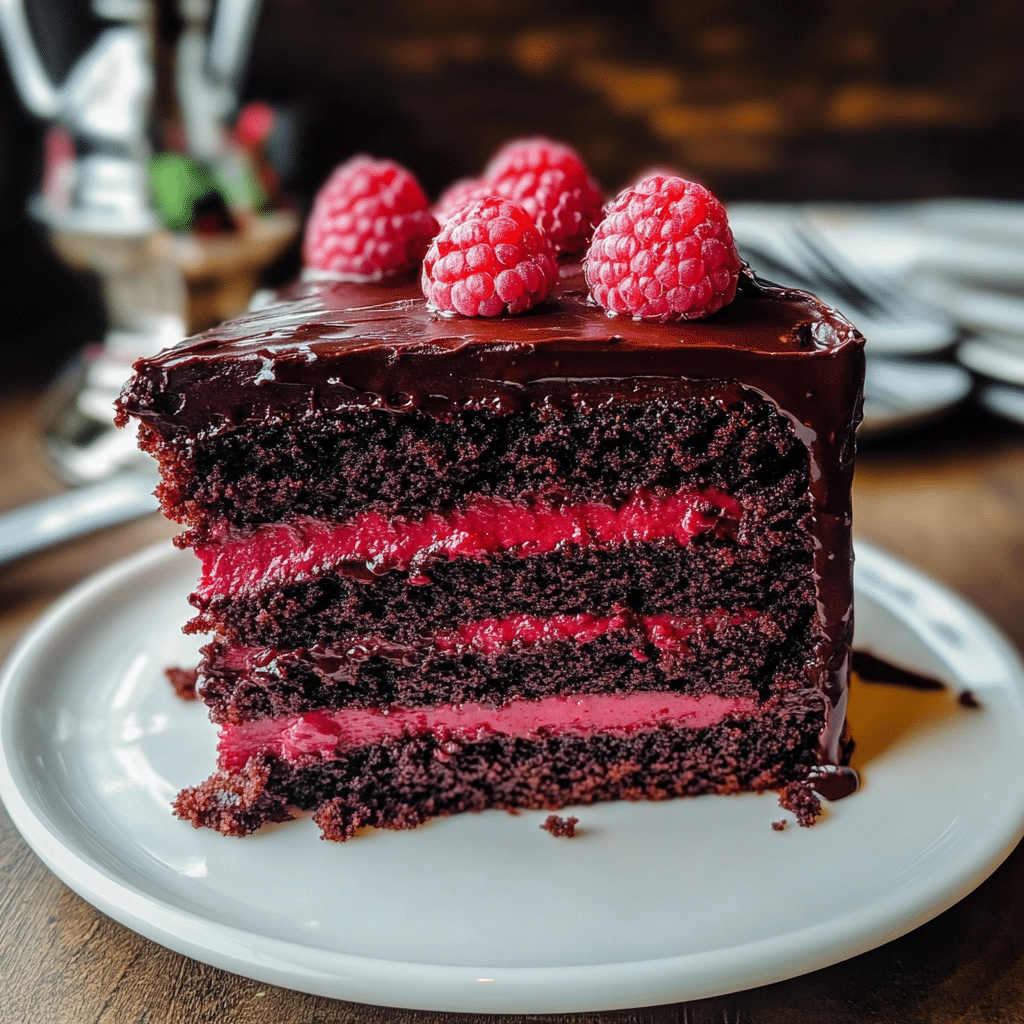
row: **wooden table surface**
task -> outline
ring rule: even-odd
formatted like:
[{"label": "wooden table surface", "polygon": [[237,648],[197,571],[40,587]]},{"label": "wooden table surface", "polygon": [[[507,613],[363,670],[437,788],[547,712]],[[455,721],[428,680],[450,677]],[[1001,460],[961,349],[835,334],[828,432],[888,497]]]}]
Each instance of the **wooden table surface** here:
[{"label": "wooden table surface", "polygon": [[[24,1024],[146,1022],[334,1024],[341,1022],[432,1022],[466,1019],[463,1015],[386,1009],[304,995],[227,974],[169,951],[115,923],[72,893],[36,860],[0,808],[0,1021]],[[803,1024],[1024,1021],[1024,845],[975,892],[927,925],[878,949],[814,974],[750,991],[692,1003],[616,1012],[527,1018],[533,1020],[738,1022],[756,1021]],[[931,574],[980,607],[1024,650],[1024,432],[968,408],[939,426],[862,449],[855,486],[857,533]],[[175,531],[167,522],[154,516],[0,568],[0,659],[47,604],[92,572]],[[0,395],[0,510],[61,490],[40,457],[33,394]]]}]

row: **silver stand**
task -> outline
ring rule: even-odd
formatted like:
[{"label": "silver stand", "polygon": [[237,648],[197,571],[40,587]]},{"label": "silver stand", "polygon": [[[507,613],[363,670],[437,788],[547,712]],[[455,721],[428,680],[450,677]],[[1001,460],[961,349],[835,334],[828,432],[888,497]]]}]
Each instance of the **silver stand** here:
[{"label": "silver stand", "polygon": [[[182,340],[188,330],[241,310],[252,291],[260,268],[281,252],[298,230],[294,214],[270,215],[233,238],[204,240],[174,235],[160,228],[148,195],[149,131],[155,78],[153,54],[154,11],[152,0],[92,0],[93,13],[107,24],[58,89],[50,82],[37,53],[25,13],[25,0],[0,0],[0,35],[18,91],[29,111],[51,122],[60,147],[30,211],[48,227],[54,247],[70,266],[99,276],[110,328],[102,344],[83,350],[75,369],[58,384],[53,397],[61,406],[50,422],[46,445],[61,476],[73,483],[95,481],[144,461],[128,431],[114,431],[112,405],[135,360]],[[175,87],[190,151],[199,159],[214,159],[224,139],[224,126],[236,108],[238,84],[258,12],[258,0],[219,0],[215,24],[208,29],[210,0],[178,0],[185,28],[177,44]],[[234,302],[208,311],[206,321],[190,324],[190,284],[202,279],[205,294],[234,290]]]}]

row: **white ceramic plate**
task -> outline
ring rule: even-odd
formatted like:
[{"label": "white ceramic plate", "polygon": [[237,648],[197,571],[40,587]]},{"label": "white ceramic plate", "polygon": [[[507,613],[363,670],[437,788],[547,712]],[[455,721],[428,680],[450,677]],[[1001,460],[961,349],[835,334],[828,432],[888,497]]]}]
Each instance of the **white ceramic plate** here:
[{"label": "white ceramic plate", "polygon": [[868,438],[924,424],[950,411],[966,398],[972,387],[972,377],[961,367],[943,363],[932,363],[882,357],[869,357],[866,366],[863,419],[857,437]]},{"label": "white ceramic plate", "polygon": [[961,363],[982,376],[1016,385],[1024,385],[1024,337],[1014,337],[983,335],[964,342],[956,349],[956,355]]},{"label": "white ceramic plate", "polygon": [[[0,691],[0,793],[16,826],[47,865],[86,900],[129,927],[187,956],[266,982],[345,999],[413,1008],[479,1012],[559,1012],[619,1008],[698,998],[772,982],[831,964],[896,937],[953,905],[992,872],[1024,833],[1024,776],[1018,767],[1024,725],[1024,671],[1010,647],[981,616],[928,579],[861,544],[857,572],[859,645],[941,676],[952,688],[934,694],[863,686],[851,705],[865,784],[857,795],[828,806],[825,818],[812,829],[769,827],[784,816],[772,794],[579,808],[581,835],[557,840],[538,827],[544,814],[490,812],[438,820],[408,832],[369,831],[344,844],[323,843],[307,818],[234,840],[173,819],[167,804],[179,787],[203,779],[214,763],[214,732],[201,705],[179,702],[162,675],[163,667],[193,661],[197,645],[179,633],[195,571],[192,556],[162,546],[110,569],[69,594],[34,627],[10,661]],[[954,698],[963,686],[977,694],[981,709],[964,710]]]},{"label": "white ceramic plate", "polygon": [[1024,299],[1018,293],[992,289],[976,282],[967,283],[950,280],[939,276],[922,275],[916,282],[915,290],[922,300],[943,311],[960,325],[982,334],[1001,335],[1020,338],[1024,332]]},{"label": "white ceramic plate", "polygon": [[992,385],[982,388],[978,396],[981,404],[990,412],[1019,424],[1024,424],[1024,388]]},{"label": "white ceramic plate", "polygon": [[1024,423],[1024,337],[988,336],[975,337],[957,347],[956,355],[959,361],[981,376],[1004,383],[999,384],[985,383],[978,392],[978,402],[991,413],[1018,423]]}]

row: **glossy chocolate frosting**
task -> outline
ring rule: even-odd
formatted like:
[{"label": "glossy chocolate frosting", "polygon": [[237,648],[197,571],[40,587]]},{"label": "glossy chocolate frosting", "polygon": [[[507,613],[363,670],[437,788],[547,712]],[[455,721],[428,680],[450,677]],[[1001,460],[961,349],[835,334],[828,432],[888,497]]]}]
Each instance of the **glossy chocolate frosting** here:
[{"label": "glossy chocolate frosting", "polygon": [[773,401],[808,448],[819,612],[826,639],[819,653],[826,670],[821,685],[834,710],[831,727],[822,739],[822,760],[839,760],[847,690],[852,614],[851,482],[864,372],[863,337],[841,315],[807,293],[764,285],[744,270],[734,302],[706,321],[660,325],[610,316],[590,302],[579,265],[563,265],[559,283],[547,301],[524,315],[492,319],[445,317],[429,312],[417,282],[409,277],[370,285],[305,280],[284,291],[274,305],[230,322],[139,363],[120,400],[119,419],[137,415],[164,436],[230,429],[240,418],[359,407],[403,411],[417,408],[441,417],[457,408],[486,407],[498,413],[544,402],[611,400],[692,390],[711,391],[724,403],[753,391]]}]

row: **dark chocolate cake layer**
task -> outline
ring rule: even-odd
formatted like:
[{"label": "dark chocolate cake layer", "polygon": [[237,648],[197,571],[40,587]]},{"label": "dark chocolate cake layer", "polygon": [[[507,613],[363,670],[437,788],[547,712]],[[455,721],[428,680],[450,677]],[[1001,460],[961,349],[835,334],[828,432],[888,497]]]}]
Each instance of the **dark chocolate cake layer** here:
[{"label": "dark chocolate cake layer", "polygon": [[553,735],[519,738],[492,736],[472,742],[423,736],[360,747],[330,761],[311,756],[292,763],[267,755],[251,759],[242,772],[218,772],[203,784],[181,792],[175,804],[176,814],[198,826],[204,825],[232,835],[245,835],[267,822],[287,820],[291,807],[313,811],[326,839],[344,840],[363,827],[410,828],[434,816],[496,808],[551,809],[608,800],[664,799],[697,794],[760,791],[802,777],[817,761],[813,751],[826,714],[819,694],[805,703],[767,709],[760,715],[701,729],[656,729],[621,735],[605,733],[589,737]]},{"label": "dark chocolate cake layer", "polygon": [[469,493],[518,500],[528,495],[557,494],[571,500],[622,500],[639,489],[675,489],[690,482],[722,489],[736,498],[779,488],[806,499],[809,462],[807,449],[775,406],[756,393],[730,387],[735,399],[705,393],[710,387],[696,384],[697,394],[680,395],[653,381],[633,381],[631,394],[613,396],[608,383],[577,382],[569,395],[551,381],[523,388],[527,408],[499,412],[486,408],[453,411],[442,419],[415,407],[399,414],[374,410],[293,410],[269,423],[245,421],[230,429],[150,438],[165,471],[162,492],[168,514],[197,528],[199,541],[211,522],[241,529],[300,516],[342,520],[356,512],[380,509],[396,514],[415,514],[454,503]]},{"label": "dark chocolate cake layer", "polygon": [[515,614],[608,614],[618,607],[640,615],[686,615],[725,607],[752,608],[786,622],[815,599],[811,549],[806,535],[758,533],[745,546],[727,538],[698,537],[683,549],[670,541],[624,544],[604,552],[584,547],[525,557],[513,554],[477,559],[436,560],[416,567],[418,584],[410,584],[408,571],[392,571],[377,577],[336,572],[258,592],[219,596],[207,601],[192,598],[202,612],[187,628],[192,631],[216,630],[240,645],[292,648],[313,646],[325,636],[353,638],[379,636],[395,642],[412,642],[453,624]]},{"label": "dark chocolate cake layer", "polygon": [[[472,488],[591,493],[612,500],[639,486],[664,486],[688,472],[755,495],[798,465],[805,467],[811,515],[802,526],[813,557],[817,684],[838,713],[823,739],[823,758],[836,753],[848,678],[852,599],[850,487],[863,367],[863,340],[847,321],[807,293],[763,286],[744,273],[734,302],[706,321],[672,324],[635,323],[590,306],[579,269],[563,267],[563,278],[547,301],[526,315],[487,320],[431,315],[414,280],[394,280],[370,286],[317,282],[299,284],[281,302],[138,364],[120,402],[119,417],[140,419],[144,444],[162,459],[164,505],[203,538],[227,519],[249,526],[261,517],[342,510],[377,503],[383,508],[433,507]],[[363,424],[366,446],[342,427],[348,422]]]},{"label": "dark chocolate cake layer", "polygon": [[814,639],[808,613],[786,624],[766,615],[700,626],[687,636],[681,651],[663,650],[636,631],[616,631],[585,642],[558,640],[491,653],[473,650],[454,652],[410,645],[362,644],[346,650],[314,649],[232,648],[220,640],[206,646],[199,671],[199,693],[217,723],[349,707],[422,707],[480,701],[531,699],[562,693],[626,693],[632,690],[684,692],[695,695],[752,696],[765,701],[772,692],[813,687],[806,668]]}]

